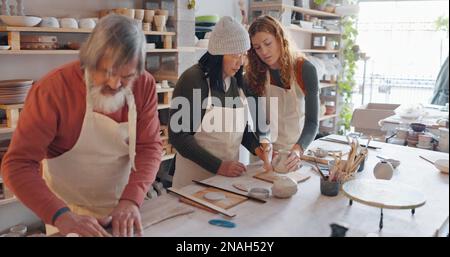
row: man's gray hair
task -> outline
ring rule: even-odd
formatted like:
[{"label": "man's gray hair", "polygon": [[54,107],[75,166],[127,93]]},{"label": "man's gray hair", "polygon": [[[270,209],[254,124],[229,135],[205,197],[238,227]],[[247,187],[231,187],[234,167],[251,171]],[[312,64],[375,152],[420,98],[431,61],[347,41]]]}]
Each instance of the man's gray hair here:
[{"label": "man's gray hair", "polygon": [[127,64],[135,58],[138,58],[138,63],[137,70],[141,75],[145,68],[145,55],[146,39],[142,29],[139,28],[137,23],[135,20],[122,16],[114,14],[110,14],[100,20],[86,42],[81,47],[79,57],[80,55],[81,66],[90,70],[95,70],[101,58],[106,54],[111,56],[113,60],[113,68],[117,68]]}]

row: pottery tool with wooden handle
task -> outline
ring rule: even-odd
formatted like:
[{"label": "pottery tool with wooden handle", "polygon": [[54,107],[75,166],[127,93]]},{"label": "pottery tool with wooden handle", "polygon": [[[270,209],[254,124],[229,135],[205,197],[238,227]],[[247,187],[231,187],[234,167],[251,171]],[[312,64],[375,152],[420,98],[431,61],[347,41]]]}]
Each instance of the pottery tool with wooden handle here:
[{"label": "pottery tool with wooden handle", "polygon": [[313,156],[307,155],[301,155],[300,159],[306,161],[316,163],[327,165],[328,165],[328,160],[326,159],[318,158]]}]

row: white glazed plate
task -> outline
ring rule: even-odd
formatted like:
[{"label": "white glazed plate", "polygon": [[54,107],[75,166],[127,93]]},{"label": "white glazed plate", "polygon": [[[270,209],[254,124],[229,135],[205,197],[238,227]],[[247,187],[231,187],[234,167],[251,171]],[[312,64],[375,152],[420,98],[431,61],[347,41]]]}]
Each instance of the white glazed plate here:
[{"label": "white glazed plate", "polygon": [[0,45],[0,50],[9,50],[10,48],[10,46],[8,45]]}]

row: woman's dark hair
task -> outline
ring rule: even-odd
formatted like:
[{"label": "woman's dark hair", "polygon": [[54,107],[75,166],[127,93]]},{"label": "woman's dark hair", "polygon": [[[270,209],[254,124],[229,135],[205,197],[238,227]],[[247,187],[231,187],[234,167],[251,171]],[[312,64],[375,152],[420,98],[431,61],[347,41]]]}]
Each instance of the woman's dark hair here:
[{"label": "woman's dark hair", "polygon": [[[205,74],[206,78],[209,78],[210,82],[210,86],[213,90],[224,91],[223,70],[223,55],[213,55],[207,52],[200,58],[199,63],[200,67]],[[237,82],[238,88],[243,88],[243,66],[242,66],[234,76]]]}]

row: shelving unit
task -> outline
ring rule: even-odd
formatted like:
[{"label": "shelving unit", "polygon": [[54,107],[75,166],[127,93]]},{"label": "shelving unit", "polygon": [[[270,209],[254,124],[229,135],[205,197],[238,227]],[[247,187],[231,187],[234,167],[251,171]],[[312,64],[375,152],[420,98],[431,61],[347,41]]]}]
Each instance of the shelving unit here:
[{"label": "shelving unit", "polygon": [[[132,5],[127,8],[150,9],[164,9],[169,11],[169,15],[167,23],[167,31],[162,32],[156,31],[150,31],[144,32],[149,43],[152,42],[157,44],[157,48],[147,50],[146,63],[146,68],[155,78],[158,83],[166,79],[174,86],[182,72],[194,64],[197,48],[195,47],[195,17],[194,10],[186,8],[188,1],[184,0],[145,0],[141,1],[129,1]],[[21,50],[20,44],[21,36],[26,35],[48,35],[61,37],[61,41],[67,38],[74,38],[81,42],[94,30],[88,29],[70,29],[60,28],[26,27],[0,26],[0,35],[7,37],[8,45],[10,45],[10,50],[0,50],[0,58],[7,58],[25,56],[31,56],[28,58],[42,58],[47,55],[52,56],[76,56],[80,52],[77,50],[63,49],[53,50]],[[168,121],[168,117],[173,88],[162,88],[157,90],[158,99],[160,99],[157,107],[160,121],[164,128]],[[160,171],[166,171],[169,161],[173,159],[175,155],[174,150],[168,143],[168,135],[165,135],[160,138],[167,144],[164,148],[166,155],[163,156]],[[6,140],[11,138],[15,127],[0,127],[0,140]],[[105,4],[103,8],[107,9],[111,6],[122,4],[117,0],[115,4]],[[15,197],[4,201],[0,201],[2,203],[17,201]]]},{"label": "shelving unit", "polygon": [[[8,43],[11,47],[11,51],[16,51],[20,50],[20,40],[22,33],[32,32],[37,33],[73,33],[90,33],[94,30],[88,29],[78,29],[56,28],[32,27],[20,27],[4,26],[0,26],[0,32],[7,32],[8,38]],[[172,40],[172,37],[176,36],[176,32],[165,32],[151,31],[147,31],[143,34],[151,36],[162,36],[164,41],[168,40]]]},{"label": "shelving unit", "polygon": [[[11,55],[74,55],[79,54],[79,50],[0,50],[0,54]],[[152,54],[152,53],[156,54],[161,53],[177,53],[181,51],[178,49],[153,49],[151,50],[147,50],[147,53]]]},{"label": "shelving unit", "polygon": [[[178,50],[171,55],[159,56],[159,66],[151,67],[147,68],[157,81],[161,81],[166,80],[173,84],[177,82],[179,77],[184,71],[195,63],[195,53],[197,49],[195,46],[195,17],[194,10],[186,8],[188,1],[184,0],[143,0],[143,9],[164,9],[169,11],[169,18],[167,24],[168,30],[175,31],[176,35],[173,37],[174,49]],[[172,97],[173,88],[169,89],[162,88],[157,90],[159,97],[158,110],[162,129],[168,130],[167,126],[169,117],[170,101]],[[164,161],[173,159],[175,155],[172,147],[168,142],[168,135],[167,130],[161,138],[166,155],[162,157],[162,162],[161,169],[164,169],[167,165]],[[157,58],[152,55],[148,59],[153,59]],[[151,65],[151,60],[148,60],[149,65]]]},{"label": "shelving unit", "polygon": [[288,11],[288,10],[305,14],[317,17],[339,18],[342,16],[336,14],[317,10],[300,7],[294,6],[293,3],[288,4],[284,4],[285,1],[269,1],[265,2],[257,1],[252,1],[251,9],[283,9],[283,11]]},{"label": "shelving unit", "polygon": [[341,35],[341,32],[337,31],[328,31],[313,29],[307,29],[297,26],[291,26],[288,28],[291,32],[292,31],[304,32],[314,34],[332,35]]},{"label": "shelving unit", "polygon": [[[261,15],[269,15],[278,19],[283,25],[285,29],[291,36],[300,52],[307,55],[326,54],[341,59],[341,51],[337,49],[313,48],[313,38],[319,36],[328,38],[332,38],[340,44],[342,33],[341,31],[316,28],[303,28],[299,25],[292,23],[293,13],[300,13],[306,16],[314,17],[325,20],[334,20],[342,18],[336,14],[312,9],[294,6],[294,0],[250,0],[250,10],[251,20]],[[334,102],[336,112],[333,114],[327,113],[319,118],[320,124],[319,132],[324,133],[332,133],[337,131],[336,127],[338,120],[339,105],[337,89],[339,83],[335,82],[325,81],[319,77],[320,82],[319,86],[321,93],[321,103],[330,102]],[[334,90],[336,94],[325,94],[324,92]]]}]

